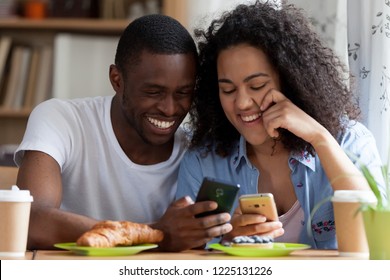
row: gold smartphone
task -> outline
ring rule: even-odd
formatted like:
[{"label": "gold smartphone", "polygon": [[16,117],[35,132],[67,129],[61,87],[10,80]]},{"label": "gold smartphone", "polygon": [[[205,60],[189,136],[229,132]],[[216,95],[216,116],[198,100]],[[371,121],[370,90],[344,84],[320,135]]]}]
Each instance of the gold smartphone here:
[{"label": "gold smartphone", "polygon": [[255,194],[243,195],[239,197],[240,208],[243,214],[259,214],[264,215],[267,219],[267,221],[278,221],[278,215],[276,205],[272,193],[258,193],[260,194]]}]

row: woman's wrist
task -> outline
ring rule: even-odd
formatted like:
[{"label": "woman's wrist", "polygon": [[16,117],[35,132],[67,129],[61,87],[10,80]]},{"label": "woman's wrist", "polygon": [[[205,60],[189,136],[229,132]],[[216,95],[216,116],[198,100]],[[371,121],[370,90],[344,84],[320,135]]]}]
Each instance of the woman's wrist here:
[{"label": "woman's wrist", "polygon": [[330,148],[335,145],[339,145],[338,144],[336,140],[328,131],[324,129],[326,131],[322,131],[324,132],[318,134],[316,138],[310,143],[316,151],[319,149],[324,148],[322,147]]}]

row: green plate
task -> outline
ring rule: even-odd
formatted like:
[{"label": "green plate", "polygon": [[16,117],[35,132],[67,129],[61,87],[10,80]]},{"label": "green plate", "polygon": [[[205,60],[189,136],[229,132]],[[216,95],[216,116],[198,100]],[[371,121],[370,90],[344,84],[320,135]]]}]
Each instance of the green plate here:
[{"label": "green plate", "polygon": [[75,242],[69,243],[62,243],[54,244],[55,247],[71,251],[78,255],[95,256],[122,256],[133,255],[145,250],[153,249],[159,246],[155,244],[144,244],[133,246],[127,246],[129,247],[122,246],[106,248],[100,248],[84,246],[77,246]]},{"label": "green plate", "polygon": [[222,251],[228,254],[236,256],[249,257],[272,257],[285,256],[296,250],[308,249],[310,246],[305,244],[291,243],[280,243],[276,242],[273,244],[273,248],[262,248],[240,247],[236,247],[224,246],[220,244],[210,244],[209,248]]}]

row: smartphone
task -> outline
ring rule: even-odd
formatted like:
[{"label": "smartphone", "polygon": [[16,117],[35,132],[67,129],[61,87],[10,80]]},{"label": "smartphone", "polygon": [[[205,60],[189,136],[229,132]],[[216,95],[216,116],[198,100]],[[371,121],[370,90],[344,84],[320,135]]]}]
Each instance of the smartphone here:
[{"label": "smartphone", "polygon": [[278,215],[276,206],[273,195],[272,193],[260,193],[258,194],[242,195],[239,199],[240,208],[243,214],[259,214],[264,215],[267,219],[267,221],[278,221]]},{"label": "smartphone", "polygon": [[206,216],[225,212],[230,213],[230,212],[237,197],[238,192],[240,187],[239,184],[235,184],[217,179],[208,177],[205,177],[202,182],[201,186],[197,195],[196,202],[205,201],[214,201],[218,203],[218,208],[212,211],[201,213],[194,217],[202,217]]}]

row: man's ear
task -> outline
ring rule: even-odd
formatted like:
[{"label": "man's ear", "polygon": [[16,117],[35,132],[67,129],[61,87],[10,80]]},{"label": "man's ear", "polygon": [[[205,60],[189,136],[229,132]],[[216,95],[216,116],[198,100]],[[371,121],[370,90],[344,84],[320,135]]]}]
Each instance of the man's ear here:
[{"label": "man's ear", "polygon": [[123,83],[122,79],[122,75],[120,71],[116,65],[112,64],[111,63],[109,70],[109,76],[111,84],[115,92],[118,93],[122,91],[122,87]]}]

